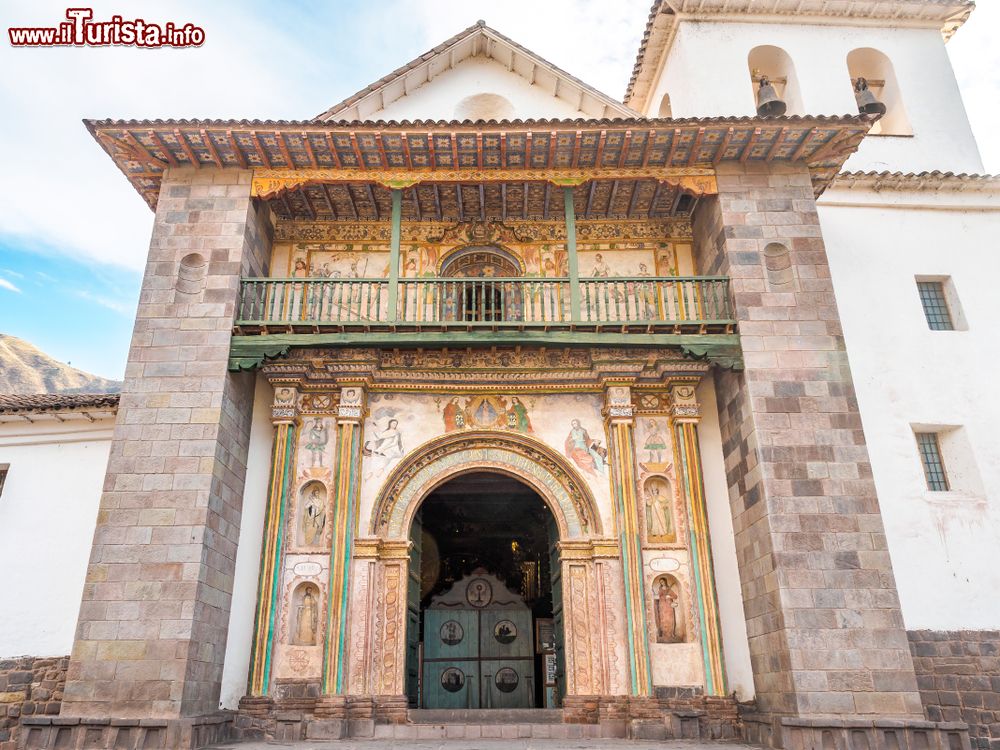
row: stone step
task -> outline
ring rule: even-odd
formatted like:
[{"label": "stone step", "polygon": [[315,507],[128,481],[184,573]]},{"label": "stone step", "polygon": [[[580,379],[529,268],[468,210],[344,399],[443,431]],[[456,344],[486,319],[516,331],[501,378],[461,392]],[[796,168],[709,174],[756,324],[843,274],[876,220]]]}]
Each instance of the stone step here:
[{"label": "stone step", "polygon": [[374,739],[421,740],[458,739],[600,739],[614,737],[624,737],[624,731],[598,725],[590,725],[555,723],[466,724],[458,723],[432,724],[424,723],[412,724],[375,724],[374,729]]},{"label": "stone step", "polygon": [[504,724],[563,724],[563,711],[559,709],[410,709],[408,713],[408,722],[415,724],[470,724],[481,725]]}]

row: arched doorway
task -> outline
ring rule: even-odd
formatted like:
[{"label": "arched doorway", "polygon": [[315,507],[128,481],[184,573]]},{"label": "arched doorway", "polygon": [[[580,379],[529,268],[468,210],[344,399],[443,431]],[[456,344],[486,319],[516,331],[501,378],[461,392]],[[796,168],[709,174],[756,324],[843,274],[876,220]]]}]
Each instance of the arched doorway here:
[{"label": "arched doorway", "polygon": [[523,294],[520,281],[514,281],[523,275],[523,267],[519,259],[507,250],[493,246],[470,246],[461,248],[445,257],[441,264],[440,277],[456,280],[446,286],[442,301],[442,319],[446,321],[465,322],[500,322],[521,319]]},{"label": "arched doorway", "polygon": [[[410,541],[412,526],[426,498],[452,480],[478,471],[512,478],[531,488],[544,502],[558,530],[558,564],[550,559],[550,574],[558,568],[558,589],[553,587],[554,615],[561,595],[565,660],[559,692],[565,693],[567,703],[581,696],[625,694],[628,680],[626,628],[620,545],[617,539],[604,536],[604,522],[587,484],[563,455],[532,437],[505,432],[468,430],[441,436],[413,449],[390,473],[374,501],[367,528],[368,538],[358,540],[355,555],[360,567],[358,607],[352,608],[356,637],[353,650],[358,657],[353,669],[355,693],[397,697],[405,704],[420,697],[407,694],[407,672],[418,669],[415,660],[420,642],[420,589],[409,585],[411,580],[419,581],[417,552]],[[514,528],[519,522],[508,512],[500,520]]]},{"label": "arched doorway", "polygon": [[535,489],[510,475],[491,471],[474,471],[456,476],[435,488],[422,502],[414,515],[409,537],[412,544],[408,587],[406,691],[411,707],[438,709],[555,707],[561,703],[564,659],[562,629],[561,576],[558,547],[559,528],[551,511]]}]

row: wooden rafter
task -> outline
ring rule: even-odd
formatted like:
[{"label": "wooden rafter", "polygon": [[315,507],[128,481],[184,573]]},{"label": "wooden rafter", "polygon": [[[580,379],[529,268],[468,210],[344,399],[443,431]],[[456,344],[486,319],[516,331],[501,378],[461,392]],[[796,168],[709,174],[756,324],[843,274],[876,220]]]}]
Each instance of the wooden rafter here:
[{"label": "wooden rafter", "polygon": [[359,220],[359,214],[353,191],[350,184],[344,186],[348,198],[348,202],[353,218],[355,221]]},{"label": "wooden rafter", "polygon": [[591,216],[593,199],[598,180],[591,180],[589,188],[584,215],[589,219]]},{"label": "wooden rafter", "polygon": [[247,168],[248,164],[247,160],[239,146],[238,141],[231,130],[226,130],[226,137],[233,151],[238,163],[241,168]]},{"label": "wooden rafter", "polygon": [[372,184],[367,182],[365,185],[367,196],[371,204],[374,217],[376,221],[380,221],[380,213]]},{"label": "wooden rafter", "polygon": [[816,128],[811,128],[804,136],[801,142],[790,157],[791,161],[797,161],[802,157],[804,153],[810,146],[816,131]]},{"label": "wooden rafter", "polygon": [[746,162],[749,157],[751,152],[762,132],[760,127],[754,129],[743,151],[740,156],[740,162]]},{"label": "wooden rafter", "polygon": [[164,154],[170,166],[178,166],[178,161],[170,150],[166,146],[157,133],[154,130],[150,129],[147,131],[149,136],[154,143]]},{"label": "wooden rafter", "polygon": [[301,136],[306,153],[312,168],[317,169],[318,165],[308,134],[302,131]]},{"label": "wooden rafter", "polygon": [[326,132],[326,138],[333,162],[334,162],[334,167],[338,169],[342,168],[342,164],[331,134]]},{"label": "wooden rafter", "polygon": [[296,191],[302,201],[311,220],[315,221],[317,217],[316,212],[312,205],[306,192],[305,188],[301,188]]},{"label": "wooden rafter", "polygon": [[167,162],[157,158],[137,139],[127,130],[121,130],[122,137],[142,156],[144,161],[148,163],[161,168],[165,168],[169,166]]},{"label": "wooden rafter", "polygon": [[664,183],[657,181],[655,190],[654,191],[647,214],[648,218],[653,218],[655,212],[655,208],[660,196]]},{"label": "wooden rafter", "polygon": [[272,164],[265,150],[263,149],[257,133],[254,129],[250,131],[251,138],[255,145],[259,154],[260,154],[264,167],[269,169],[272,168]]},{"label": "wooden rafter", "polygon": [[632,182],[633,186],[628,208],[627,213],[628,217],[632,217],[635,210],[637,200],[640,194],[641,180],[633,180]]},{"label": "wooden rafter", "polygon": [[173,132],[182,150],[189,159],[191,165],[200,168],[201,166],[200,160],[195,155],[190,145],[180,129],[174,128]]},{"label": "wooden rafter", "polygon": [[775,139],[766,156],[765,160],[769,162],[773,159],[786,133],[787,129],[786,127],[782,127]]},{"label": "wooden rafter", "polygon": [[338,219],[338,215],[333,202],[330,197],[328,190],[329,185],[321,184],[319,187],[324,200],[331,215],[334,220]]},{"label": "wooden rafter", "polygon": [[287,135],[282,132],[276,134],[275,137],[278,147],[283,159],[289,167],[296,167],[295,163],[291,156],[286,140]]},{"label": "wooden rafter", "polygon": [[671,144],[665,163],[665,167],[670,168],[673,164],[673,160],[680,144],[681,132],[680,128],[674,128]]},{"label": "wooden rafter", "polygon": [[687,165],[692,167],[697,161],[698,157],[705,134],[705,128],[702,127],[698,129],[695,139],[688,156]]},{"label": "wooden rafter", "polygon": [[199,130],[202,140],[205,145],[214,164],[220,168],[224,166],[222,159],[209,135],[204,128]]},{"label": "wooden rafter", "polygon": [[625,164],[632,137],[632,130],[628,129],[625,133],[622,143],[620,157],[619,155],[618,168],[623,168]]},{"label": "wooden rafter", "polygon": [[729,127],[723,139],[712,160],[712,164],[718,164],[723,158],[731,142],[735,132],[735,128]]}]

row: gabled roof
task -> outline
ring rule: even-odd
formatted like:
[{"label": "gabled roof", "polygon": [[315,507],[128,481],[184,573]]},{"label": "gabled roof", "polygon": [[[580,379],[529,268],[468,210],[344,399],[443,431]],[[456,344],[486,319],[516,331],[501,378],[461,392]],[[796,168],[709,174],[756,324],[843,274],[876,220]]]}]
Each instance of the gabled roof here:
[{"label": "gabled roof", "polygon": [[769,20],[800,24],[806,18],[821,19],[826,22],[845,23],[853,18],[863,22],[886,21],[924,25],[939,28],[947,41],[967,19],[975,8],[974,0],[824,0],[654,0],[624,99],[627,104],[642,111],[671,44],[679,20],[748,16],[747,21]]},{"label": "gabled roof", "polygon": [[483,20],[473,25],[317,116],[318,121],[341,120],[366,120],[392,102],[426,84],[442,73],[452,69],[463,61],[478,56],[491,59],[532,83],[576,106],[583,116],[597,118],[634,117],[636,113],[613,98],[599,91],[486,25]]}]

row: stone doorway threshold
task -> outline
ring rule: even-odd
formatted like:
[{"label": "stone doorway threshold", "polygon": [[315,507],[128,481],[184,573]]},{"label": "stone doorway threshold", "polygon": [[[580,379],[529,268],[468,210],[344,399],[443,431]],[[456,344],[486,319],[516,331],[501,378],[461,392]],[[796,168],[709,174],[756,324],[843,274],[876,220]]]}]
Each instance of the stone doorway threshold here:
[{"label": "stone doorway threshold", "polygon": [[511,738],[399,739],[351,739],[328,741],[255,741],[212,745],[212,750],[467,750],[596,750],[603,748],[624,750],[762,750],[758,747],[737,742],[713,741],[700,742],[683,740],[657,741],[614,739],[572,738]]}]

